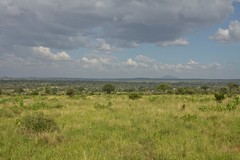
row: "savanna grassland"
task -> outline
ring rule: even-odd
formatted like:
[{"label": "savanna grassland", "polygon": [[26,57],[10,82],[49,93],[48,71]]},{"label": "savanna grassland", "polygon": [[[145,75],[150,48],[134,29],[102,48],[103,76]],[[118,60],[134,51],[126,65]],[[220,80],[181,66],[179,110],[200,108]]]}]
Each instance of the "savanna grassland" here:
[{"label": "savanna grassland", "polygon": [[112,160],[116,159],[157,159],[161,160],[166,159],[218,159],[233,160],[240,159],[240,107],[238,95],[228,97],[221,101],[216,101],[213,94],[175,95],[177,94],[155,95],[144,95],[140,96],[135,99],[130,99],[128,94],[115,94],[83,95],[75,95],[71,96],[61,95],[0,95],[0,159],[22,160],[23,159],[54,159],[58,160],[63,159],[83,160],[106,159]]}]

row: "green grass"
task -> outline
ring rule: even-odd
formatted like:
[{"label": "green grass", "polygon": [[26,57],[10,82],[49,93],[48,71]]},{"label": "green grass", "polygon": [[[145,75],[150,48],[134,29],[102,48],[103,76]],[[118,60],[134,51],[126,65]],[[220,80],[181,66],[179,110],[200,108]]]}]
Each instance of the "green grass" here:
[{"label": "green grass", "polygon": [[[74,97],[64,96],[32,96],[22,97],[0,96],[0,160],[10,159],[14,160],[25,159],[54,159],[58,160],[65,159],[82,160],[106,159],[115,160],[141,159],[145,159],[149,160],[154,159],[164,160],[173,159],[216,159],[231,160],[240,159],[240,107],[239,103],[233,110],[218,110],[214,95],[156,95],[142,96],[140,99],[134,100],[129,99],[128,95],[115,95],[75,96]],[[34,132],[22,129],[18,124],[18,120],[36,112],[40,112],[54,120],[60,129],[56,132]],[[220,104],[226,106],[232,102],[235,98],[227,98]],[[185,105],[184,109],[181,107]]]}]

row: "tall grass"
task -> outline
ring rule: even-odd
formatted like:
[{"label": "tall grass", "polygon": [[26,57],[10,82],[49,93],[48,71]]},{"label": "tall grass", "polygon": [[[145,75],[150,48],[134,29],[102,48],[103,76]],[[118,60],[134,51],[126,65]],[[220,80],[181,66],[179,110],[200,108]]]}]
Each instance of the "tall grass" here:
[{"label": "tall grass", "polygon": [[[19,97],[0,97],[0,115],[2,110],[9,110],[13,112],[12,116],[0,116],[0,155],[0,159],[74,159],[142,159],[238,159],[240,156],[240,107],[237,103],[235,110],[218,110],[214,109],[218,105],[213,95],[168,95],[142,96],[140,99],[134,100],[129,99],[128,95],[113,95],[95,95],[82,97],[56,96],[47,96],[43,97],[39,96]],[[16,119],[24,119],[25,115],[30,115],[37,110],[45,114],[52,118],[58,126],[58,132],[48,132],[29,134],[22,132],[20,127],[16,124]],[[236,101],[232,98],[226,98],[221,105],[226,105]],[[17,114],[12,107],[21,109]],[[50,107],[60,103],[62,107]],[[29,109],[29,106],[35,106],[36,109]],[[21,108],[20,101],[24,106]],[[185,105],[184,111],[181,107]]]}]

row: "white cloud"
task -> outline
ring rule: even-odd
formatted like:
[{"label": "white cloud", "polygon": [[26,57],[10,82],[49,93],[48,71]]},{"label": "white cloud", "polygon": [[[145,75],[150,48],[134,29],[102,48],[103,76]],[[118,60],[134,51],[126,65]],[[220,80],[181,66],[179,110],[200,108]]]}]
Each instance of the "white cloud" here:
[{"label": "white cloud", "polygon": [[112,57],[107,55],[103,56],[99,55],[93,55],[95,56],[87,57],[84,56],[79,63],[85,68],[93,68],[97,70],[99,69],[102,70],[109,70],[112,66],[113,68],[114,57]]},{"label": "white cloud", "polygon": [[199,64],[199,63],[191,59],[190,59],[188,63],[186,64],[191,65],[195,65]]},{"label": "white cloud", "polygon": [[190,43],[186,40],[184,39],[176,39],[172,41],[166,41],[158,42],[157,45],[162,47],[173,46],[186,46]]},{"label": "white cloud", "polygon": [[236,20],[235,21],[231,21],[227,29],[225,29],[219,28],[218,30],[214,35],[209,37],[212,41],[213,40],[224,43],[229,42],[240,42],[240,22]]},{"label": "white cloud", "polygon": [[32,49],[36,56],[38,56],[40,58],[47,59],[45,60],[59,61],[63,61],[70,60],[71,58],[69,54],[63,51],[59,52],[58,51],[55,55],[53,52],[51,52],[50,48],[45,47],[41,46],[37,46],[39,47],[33,47]]},{"label": "white cloud", "polygon": [[137,67],[138,66],[137,62],[136,62],[130,58],[130,59],[127,60],[126,65],[132,67]]},{"label": "white cloud", "polygon": [[137,55],[135,58],[137,61],[145,63],[153,63],[155,60],[146,56],[142,55]]},{"label": "white cloud", "polygon": [[201,68],[207,70],[218,70],[223,69],[223,66],[220,64],[215,62],[215,63],[208,64],[206,65],[202,65]]},{"label": "white cloud", "polygon": [[95,41],[97,41],[96,44],[96,50],[101,51],[111,52],[114,51],[118,50],[118,49],[105,41],[104,39],[99,38]]},{"label": "white cloud", "polygon": [[100,61],[94,58],[93,59],[89,59],[85,57],[84,58],[83,56],[82,61],[88,65],[94,66],[98,64],[99,62]]},{"label": "white cloud", "polygon": [[[12,54],[8,54],[0,55],[0,65],[1,71],[0,75],[11,76],[48,76],[53,77],[57,76],[74,77],[89,77],[96,78],[103,77],[107,78],[116,77],[161,77],[169,74],[185,78],[191,77],[200,78],[214,78],[216,75],[221,78],[229,78],[230,73],[228,74],[226,66],[222,64],[216,62],[212,63],[201,63],[194,60],[190,60],[186,63],[165,63],[158,60],[153,59],[144,55],[138,55],[138,56],[129,58],[125,60],[120,60],[107,54],[105,55],[97,54],[99,55],[85,56],[76,60],[72,59],[63,63],[60,61],[45,61],[49,58],[48,54],[49,50],[42,48],[43,52],[45,53],[41,61],[32,57],[31,56],[27,58]],[[231,75],[234,77],[237,75]]]}]

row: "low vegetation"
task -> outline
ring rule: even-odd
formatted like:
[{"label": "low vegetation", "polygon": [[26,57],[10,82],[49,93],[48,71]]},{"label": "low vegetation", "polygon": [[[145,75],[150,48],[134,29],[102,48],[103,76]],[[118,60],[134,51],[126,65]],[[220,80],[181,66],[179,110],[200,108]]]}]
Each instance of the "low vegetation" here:
[{"label": "low vegetation", "polygon": [[[163,159],[167,160],[170,159],[221,159],[232,160],[239,159],[240,155],[240,97],[236,85],[224,86],[220,86],[214,89],[210,85],[197,89],[193,89],[189,86],[181,86],[182,89],[175,89],[173,84],[167,86],[163,85],[156,87],[156,90],[150,90],[146,87],[141,87],[141,91],[135,88],[131,92],[119,91],[119,88],[115,86],[115,90],[109,93],[103,90],[104,83],[95,91],[91,91],[86,87],[79,87],[69,86],[73,91],[74,94],[66,94],[69,89],[49,86],[31,88],[23,87],[23,90],[15,90],[21,93],[10,92],[11,87],[3,88],[0,97],[0,159],[9,159],[13,160],[30,159],[69,159],[73,160],[84,159]],[[222,88],[227,88],[224,92],[224,98],[219,100],[217,98],[221,92]],[[25,93],[31,93],[33,90],[39,93],[35,95]]]}]

